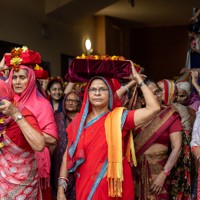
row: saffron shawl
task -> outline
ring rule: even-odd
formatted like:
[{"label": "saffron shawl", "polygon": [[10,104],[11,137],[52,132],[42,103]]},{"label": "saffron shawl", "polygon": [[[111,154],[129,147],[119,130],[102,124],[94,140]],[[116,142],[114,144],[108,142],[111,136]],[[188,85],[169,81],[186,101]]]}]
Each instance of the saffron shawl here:
[{"label": "saffron shawl", "polygon": [[[118,107],[108,114],[105,121],[105,126],[106,138],[108,145],[108,167],[107,176],[108,180],[109,196],[114,197],[121,197],[122,195],[122,181],[124,180],[123,173],[122,156],[123,158],[122,145],[122,133],[121,131],[122,123],[121,119],[124,108],[122,107]],[[136,164],[135,152],[134,149],[133,140],[130,136],[128,143],[129,143],[128,148],[130,148],[126,151],[131,151],[132,157],[133,162]],[[126,159],[130,160],[130,156]]]},{"label": "saffron shawl", "polygon": [[[58,139],[56,123],[55,122],[53,110],[51,105],[49,101],[42,96],[37,90],[36,85],[36,79],[34,71],[29,67],[20,64],[19,68],[22,69],[26,69],[28,72],[28,82],[27,86],[21,95],[19,95],[15,93],[14,98],[15,102],[19,102],[29,109],[35,116],[38,121],[39,126],[44,133],[48,134],[57,139]],[[38,165],[39,172],[39,176],[42,178],[48,178],[49,180],[50,172],[50,155],[49,151],[47,147],[46,146],[43,152],[36,152],[36,157]],[[13,72],[13,68],[9,74],[8,83],[12,88],[12,79],[14,71]]]}]

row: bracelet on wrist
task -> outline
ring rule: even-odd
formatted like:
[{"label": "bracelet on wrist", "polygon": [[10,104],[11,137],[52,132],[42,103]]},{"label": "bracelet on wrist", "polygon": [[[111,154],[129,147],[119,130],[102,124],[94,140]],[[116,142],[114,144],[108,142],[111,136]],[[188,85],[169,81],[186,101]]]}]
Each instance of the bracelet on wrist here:
[{"label": "bracelet on wrist", "polygon": [[69,179],[65,177],[58,177],[58,180],[63,179],[68,183],[69,181]]},{"label": "bracelet on wrist", "polygon": [[65,179],[58,179],[58,186],[64,187],[63,188],[66,193],[67,188],[67,184],[68,185]]},{"label": "bracelet on wrist", "polygon": [[170,170],[164,169],[165,170],[161,171],[165,176],[169,176],[170,174]]},{"label": "bracelet on wrist", "polygon": [[144,85],[145,85],[144,81],[142,81],[138,84],[138,88],[140,88]]}]

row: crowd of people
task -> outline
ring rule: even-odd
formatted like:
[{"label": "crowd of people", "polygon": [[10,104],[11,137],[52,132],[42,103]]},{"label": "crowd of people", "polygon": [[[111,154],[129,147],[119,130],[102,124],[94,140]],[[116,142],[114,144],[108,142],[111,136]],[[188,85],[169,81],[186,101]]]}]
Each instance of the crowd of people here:
[{"label": "crowd of people", "polygon": [[97,75],[92,77],[85,83],[74,83],[69,81],[67,85],[63,84],[63,79],[59,77],[51,77],[42,78],[37,76],[35,65],[40,63],[41,59],[39,54],[31,50],[34,56],[27,61],[23,56],[23,51],[30,51],[26,48],[14,48],[11,53],[5,54],[0,63],[0,186],[0,199],[75,200],[104,200],[108,199],[139,200],[196,200],[200,199],[200,87],[198,80],[200,70],[200,60],[199,25],[198,18],[200,10],[197,10],[195,16],[191,19],[194,23],[190,24],[188,31],[190,42],[187,58],[186,67],[180,71],[181,76],[178,80],[164,79],[157,82],[144,75],[145,70],[136,70],[134,63],[130,61],[130,74],[121,83],[117,79]]}]

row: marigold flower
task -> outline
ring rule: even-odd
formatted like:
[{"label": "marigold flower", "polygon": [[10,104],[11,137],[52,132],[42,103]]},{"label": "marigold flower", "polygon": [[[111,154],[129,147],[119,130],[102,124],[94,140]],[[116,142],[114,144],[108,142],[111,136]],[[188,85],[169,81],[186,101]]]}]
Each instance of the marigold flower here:
[{"label": "marigold flower", "polygon": [[22,59],[18,57],[15,57],[11,59],[10,63],[15,66],[18,65],[20,65],[22,61]]}]

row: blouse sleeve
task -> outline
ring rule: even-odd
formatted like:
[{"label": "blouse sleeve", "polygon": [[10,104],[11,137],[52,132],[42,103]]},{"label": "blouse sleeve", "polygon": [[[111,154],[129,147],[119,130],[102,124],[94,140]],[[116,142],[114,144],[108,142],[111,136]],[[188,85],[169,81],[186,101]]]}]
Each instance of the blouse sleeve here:
[{"label": "blouse sleeve", "polygon": [[[134,116],[135,110],[130,110],[132,111],[126,111],[122,114],[124,115],[124,114],[127,116],[122,116],[122,118],[125,117],[124,122],[123,129],[124,131],[128,131],[134,128],[135,126],[134,120]],[[127,112],[127,114],[124,113]],[[122,120],[123,122],[123,119]]]},{"label": "blouse sleeve", "polygon": [[180,118],[176,118],[170,126],[168,130],[169,132],[169,134],[180,131],[182,131],[182,127]]}]

